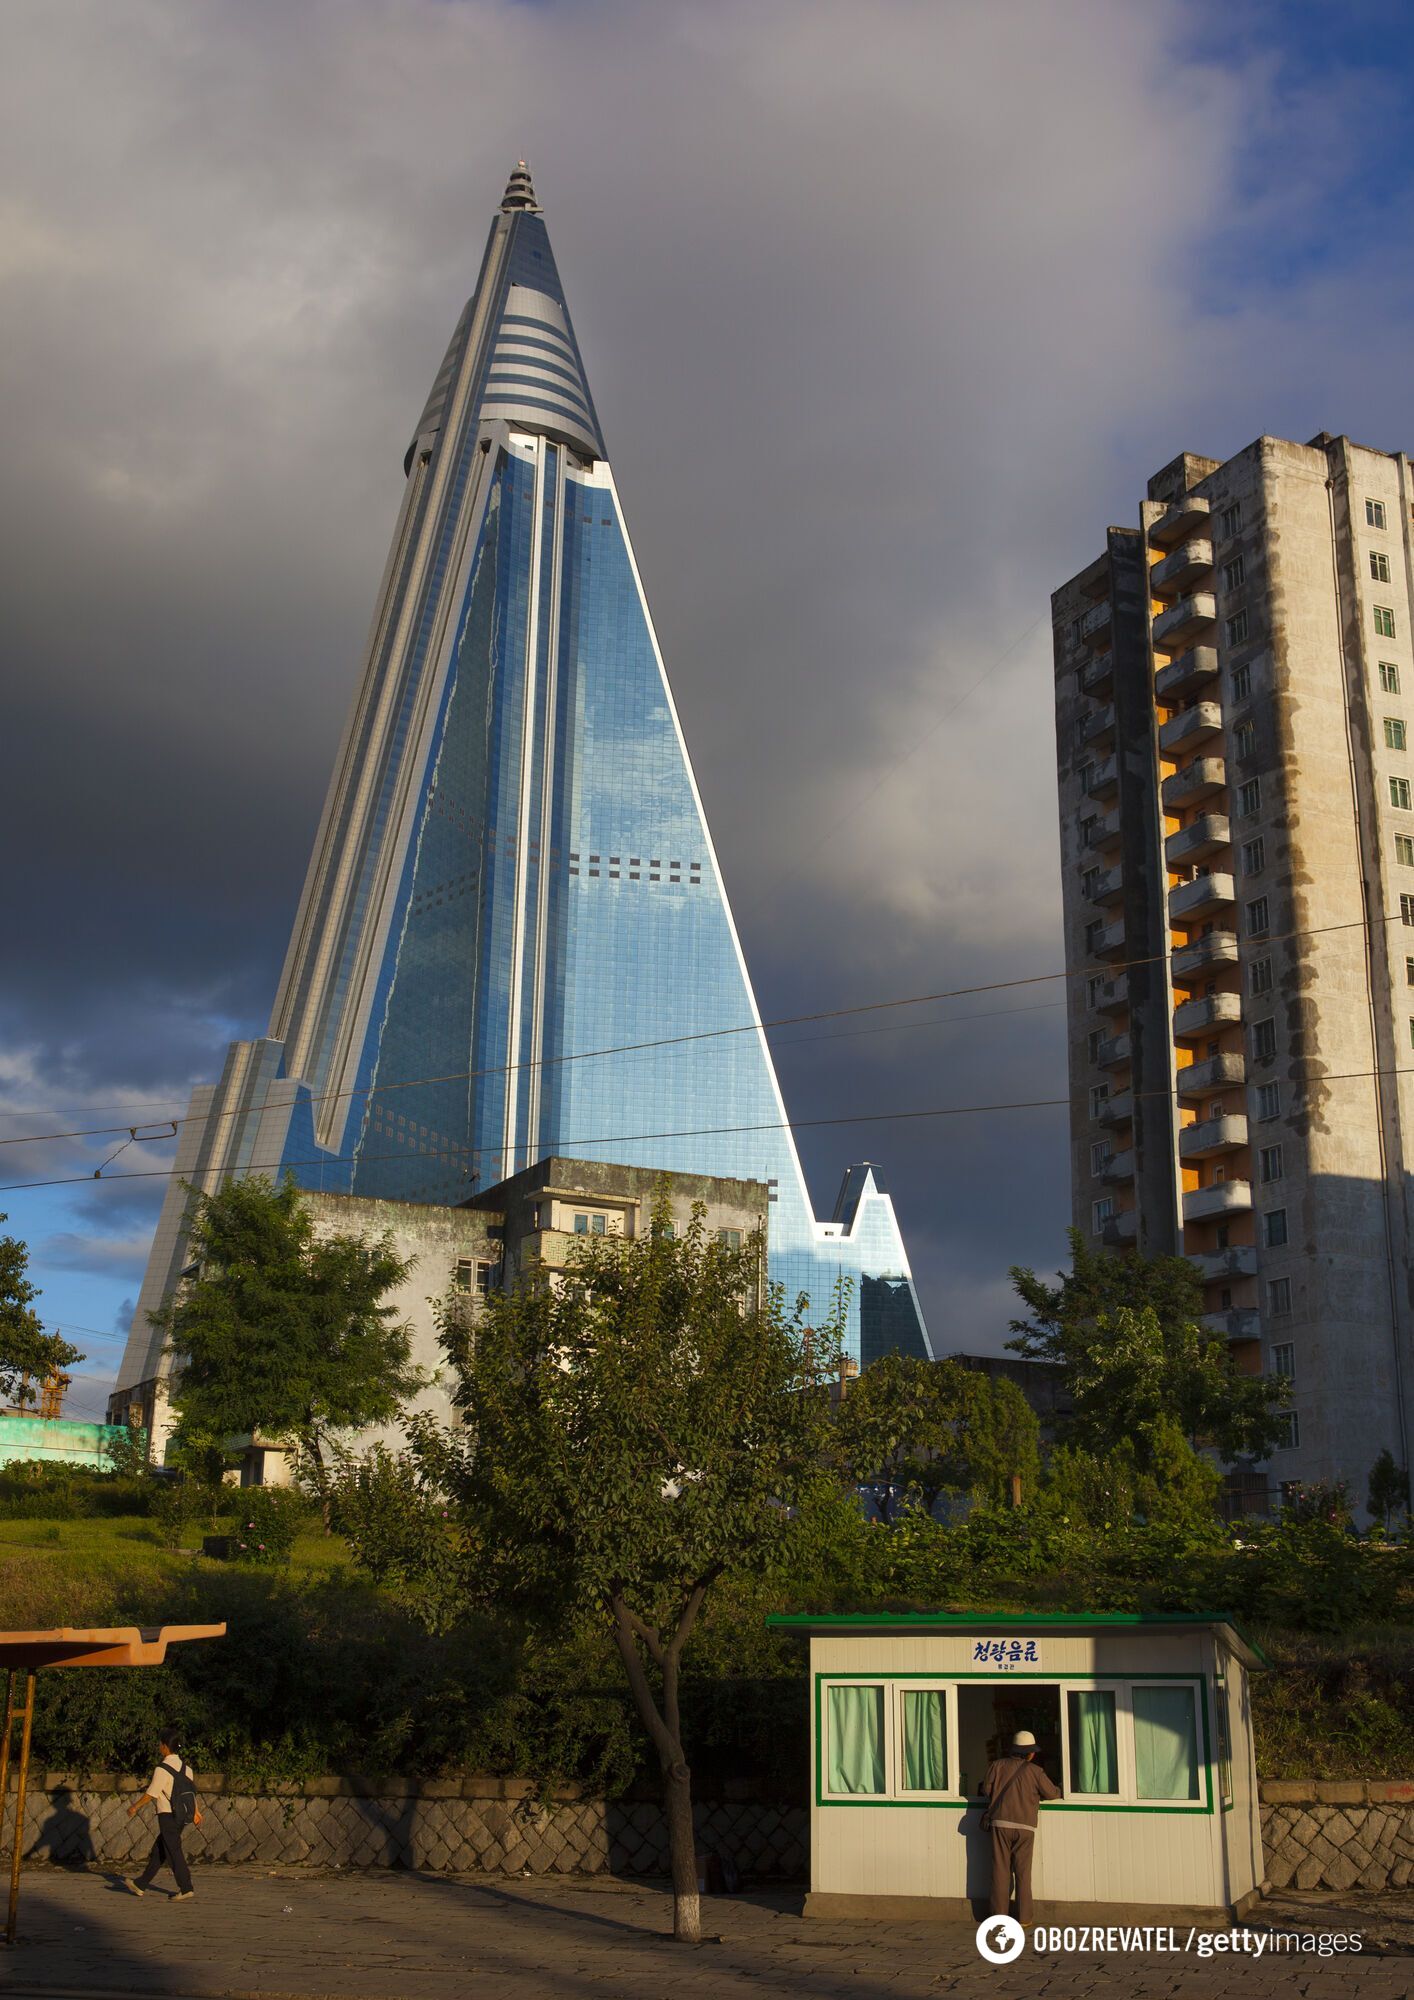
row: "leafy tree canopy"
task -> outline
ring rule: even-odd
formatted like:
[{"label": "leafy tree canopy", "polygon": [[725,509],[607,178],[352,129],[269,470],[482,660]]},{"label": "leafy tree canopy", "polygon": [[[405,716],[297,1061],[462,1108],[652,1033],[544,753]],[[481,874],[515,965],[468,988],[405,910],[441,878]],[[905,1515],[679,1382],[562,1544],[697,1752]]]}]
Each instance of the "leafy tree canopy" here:
[{"label": "leafy tree canopy", "polygon": [[[0,1234],[0,1401],[18,1404],[37,1401],[40,1385],[55,1373],[72,1366],[85,1357],[57,1334],[47,1333],[33,1305],[40,1293],[28,1279],[28,1248],[20,1239]],[[0,1224],[7,1219],[0,1213]]]},{"label": "leafy tree canopy", "polygon": [[190,1239],[199,1274],[152,1317],[167,1335],[176,1363],[172,1400],[184,1430],[207,1451],[213,1442],[252,1433],[297,1443],[327,1504],[326,1444],[330,1433],[389,1422],[424,1379],[410,1363],[411,1332],[385,1298],[412,1267],[395,1254],[390,1238],[367,1241],[349,1234],[317,1235],[311,1215],[292,1179],[277,1189],[267,1177],[228,1181],[215,1195],[195,1194],[189,1219]]},{"label": "leafy tree canopy", "polygon": [[1367,1507],[1371,1516],[1387,1529],[1396,1515],[1408,1514],[1410,1506],[1410,1485],[1408,1472],[1397,1464],[1387,1446],[1380,1453],[1371,1469],[1368,1482]]},{"label": "leafy tree canopy", "polygon": [[1033,1497],[1039,1474],[1039,1428],[1034,1414],[1016,1385],[1004,1379],[994,1380],[950,1360],[930,1362],[892,1352],[850,1382],[836,1418],[835,1437],[845,1474],[855,1485],[874,1484],[882,1488],[880,1506],[885,1519],[892,1519],[902,1495],[915,1488],[930,1509],[942,1493],[965,1493],[999,1504],[1010,1499],[1013,1475],[1021,1478],[1023,1495]]},{"label": "leafy tree canopy", "polygon": [[1210,1445],[1225,1462],[1266,1455],[1279,1440],[1284,1387],[1278,1380],[1241,1373],[1225,1340],[1203,1325],[1202,1283],[1196,1267],[1185,1258],[1097,1254],[1072,1230],[1072,1270],[1050,1285],[1027,1268],[1013,1267],[1011,1277],[1032,1318],[1013,1320],[1011,1347],[1025,1356],[1061,1365],[1075,1406],[1069,1440],[1098,1455],[1131,1444],[1141,1473],[1155,1464],[1166,1420],[1193,1444]]},{"label": "leafy tree canopy", "polygon": [[838,1368],[839,1325],[808,1329],[764,1277],[764,1241],[732,1251],[709,1237],[699,1205],[686,1232],[673,1236],[663,1195],[650,1232],[634,1239],[584,1238],[562,1278],[487,1298],[475,1323],[454,1307],[443,1313],[443,1342],[456,1371],[464,1429],[414,1425],[415,1444],[430,1480],[447,1495],[464,1549],[469,1588],[554,1630],[587,1618],[611,1637],[661,1768],[672,1852],[676,1934],[695,1938],[699,1929],[689,1770],[679,1704],[681,1659],[710,1593],[721,1580],[781,1572],[818,1492],[838,1493],[831,1471],[827,1382]]}]

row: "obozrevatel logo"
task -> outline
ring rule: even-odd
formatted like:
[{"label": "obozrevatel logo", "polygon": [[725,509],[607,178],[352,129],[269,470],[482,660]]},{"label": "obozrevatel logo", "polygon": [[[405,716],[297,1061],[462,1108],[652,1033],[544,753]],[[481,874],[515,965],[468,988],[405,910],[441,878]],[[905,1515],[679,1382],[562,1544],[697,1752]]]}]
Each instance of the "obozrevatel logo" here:
[{"label": "obozrevatel logo", "polygon": [[987,1918],[977,1927],[976,1943],[979,1953],[991,1963],[1000,1965],[1012,1962],[1024,1949],[1025,1933],[1020,1922],[1008,1915]]}]

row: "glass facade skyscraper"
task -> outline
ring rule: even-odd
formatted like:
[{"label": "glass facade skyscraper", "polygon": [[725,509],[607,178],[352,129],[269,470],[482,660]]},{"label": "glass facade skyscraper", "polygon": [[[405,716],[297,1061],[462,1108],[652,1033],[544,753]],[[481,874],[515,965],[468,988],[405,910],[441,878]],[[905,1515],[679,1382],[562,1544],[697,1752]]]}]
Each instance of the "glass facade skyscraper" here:
[{"label": "glass facade skyscraper", "polygon": [[[460,1203],[548,1154],[768,1182],[770,1274],[825,1309],[838,1278],[851,1280],[849,1343],[864,1363],[890,1348],[930,1351],[890,1198],[875,1167],[851,1167],[831,1221],[815,1220],[671,696],[547,232],[522,164],[493,223],[476,290],[461,316],[406,458],[407,485],[375,615],[360,689],[345,731],[266,1039],[232,1046],[220,1083],[195,1094],[177,1162],[181,1179],[209,1188],[230,1171],[290,1172],[306,1187],[413,1202]],[[128,1384],[158,1373],[147,1316],[181,1272],[183,1192],[175,1181],[160,1223],[122,1374]]]}]

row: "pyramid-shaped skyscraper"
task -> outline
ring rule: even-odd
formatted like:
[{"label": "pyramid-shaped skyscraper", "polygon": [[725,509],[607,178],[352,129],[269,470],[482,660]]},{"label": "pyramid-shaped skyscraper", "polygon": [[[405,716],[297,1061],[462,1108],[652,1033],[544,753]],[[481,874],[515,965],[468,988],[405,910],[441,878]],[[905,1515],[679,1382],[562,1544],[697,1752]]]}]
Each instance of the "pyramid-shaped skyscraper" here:
[{"label": "pyramid-shaped skyscraper", "polygon": [[831,1222],[814,1217],[655,636],[546,227],[522,162],[492,224],[477,286],[458,321],[405,459],[406,487],[374,614],[360,685],[342,740],[266,1038],[232,1045],[219,1084],[195,1091],[125,1356],[120,1386],[160,1373],[160,1340],[147,1321],[183,1268],[184,1182],[211,1190],[230,1172],[290,1173],[305,1187],[413,1202],[460,1203],[549,1154],[769,1182],[771,1276],[825,1308],[840,1275],[852,1280],[850,1343],[864,1363],[886,1350],[930,1351],[890,1198],[873,1166],[851,1167]]}]

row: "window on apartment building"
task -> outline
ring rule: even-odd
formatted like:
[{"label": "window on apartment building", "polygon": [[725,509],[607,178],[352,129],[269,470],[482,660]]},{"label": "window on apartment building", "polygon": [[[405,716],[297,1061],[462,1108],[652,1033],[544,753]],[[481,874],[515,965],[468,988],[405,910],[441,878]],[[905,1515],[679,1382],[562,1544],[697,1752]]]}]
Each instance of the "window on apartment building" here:
[{"label": "window on apartment building", "polygon": [[1107,980],[1105,975],[1101,974],[1090,975],[1087,982],[1087,1005],[1092,1009],[1098,1007],[1102,1001]]},{"label": "window on apartment building", "polygon": [[1278,1144],[1261,1148],[1259,1155],[1259,1180],[1264,1184],[1282,1179],[1284,1174],[1282,1145]]},{"label": "window on apartment building", "polygon": [[1370,572],[1372,580],[1383,583],[1390,582],[1390,565],[1387,553],[1377,550],[1370,550],[1369,554]]},{"label": "window on apartment building", "polygon": [[1240,610],[1226,620],[1225,629],[1227,645],[1234,646],[1244,643],[1249,635],[1249,615],[1245,608]]},{"label": "window on apartment building", "polygon": [[1092,1143],[1090,1151],[1090,1166],[1092,1176],[1102,1175],[1113,1156],[1113,1142],[1107,1139]]},{"label": "window on apartment building", "polygon": [[1249,991],[1254,995],[1262,994],[1270,991],[1272,987],[1272,962],[1269,957],[1252,961],[1249,970]]},{"label": "window on apartment building", "polygon": [[1405,962],[1406,970],[1406,984],[1410,986],[1414,986],[1414,956],[1406,956]]},{"label": "window on apartment building", "polygon": [[1392,638],[1396,637],[1395,618],[1393,608],[1386,606],[1375,606],[1374,611],[1374,626],[1376,634],[1381,637]]},{"label": "window on apartment building", "polygon": [[1082,846],[1088,847],[1093,844],[1095,833],[1100,824],[1099,815],[1089,814],[1080,819],[1080,833]]},{"label": "window on apartment building", "polygon": [[742,1242],[742,1233],[740,1229],[730,1228],[719,1228],[716,1232],[716,1240],[721,1247],[730,1250],[740,1250]]},{"label": "window on apartment building", "polygon": [[[1291,1309],[1291,1279],[1287,1277],[1270,1280],[1267,1287],[1268,1308],[1270,1312],[1277,1315],[1288,1314]],[[1272,1359],[1272,1373],[1282,1379],[1291,1380],[1294,1375],[1294,1348],[1291,1343],[1280,1343],[1273,1348]]]},{"label": "window on apartment building", "polygon": [[1088,791],[1094,775],[1095,767],[1093,761],[1088,761],[1081,764],[1077,770],[1077,781],[1082,791]]},{"label": "window on apartment building", "polygon": [[1087,898],[1093,897],[1099,890],[1105,872],[1099,866],[1091,866],[1084,871],[1082,879],[1082,890]]},{"label": "window on apartment building", "polygon": [[1092,1202],[1092,1230],[1096,1233],[1100,1233],[1115,1214],[1115,1202],[1113,1196],[1106,1196]]},{"label": "window on apartment building", "polygon": [[1248,903],[1245,910],[1246,933],[1250,938],[1266,934],[1269,929],[1269,906],[1267,897],[1259,897]]},{"label": "window on apartment building", "polygon": [[1268,1018],[1254,1023],[1251,1031],[1253,1056],[1255,1060],[1265,1060],[1273,1058],[1276,1052],[1275,1018]]},{"label": "window on apartment building", "polygon": [[1248,699],[1251,693],[1251,663],[1244,663],[1233,669],[1231,678],[1232,688],[1232,697],[1234,701],[1242,701]]},{"label": "window on apartment building", "polygon": [[1287,1211],[1283,1208],[1268,1211],[1263,1215],[1264,1239],[1266,1246],[1272,1248],[1285,1246],[1288,1242]]},{"label": "window on apartment building", "polygon": [[670,1241],[675,1240],[675,1225],[671,1220],[662,1222],[656,1222],[652,1225],[651,1234],[656,1240]]},{"label": "window on apartment building", "polygon": [[1282,1427],[1276,1446],[1277,1450],[1293,1450],[1300,1447],[1298,1413],[1292,1409],[1280,1413],[1279,1421]]},{"label": "window on apartment building", "polygon": [[1246,760],[1254,754],[1255,744],[1255,724],[1249,721],[1238,724],[1234,730],[1234,752],[1239,761]]},{"label": "window on apartment building", "polygon": [[1383,692],[1395,694],[1400,693],[1400,682],[1399,669],[1395,663],[1381,661],[1378,666],[1379,684]]},{"label": "window on apartment building", "polygon": [[1260,778],[1253,778],[1244,782],[1239,789],[1239,814],[1248,817],[1255,815],[1260,808],[1261,796]]},{"label": "window on apartment building", "polygon": [[605,1215],[593,1213],[576,1213],[574,1217],[574,1233],[581,1234],[604,1235],[607,1231],[607,1219]]},{"label": "window on apartment building", "polygon": [[1365,499],[1366,526],[1382,531],[1386,528],[1386,517],[1385,502],[1369,498]]},{"label": "window on apartment building", "polygon": [[1402,866],[1414,866],[1414,837],[1403,835],[1395,835],[1395,849],[1396,861]]},{"label": "window on apartment building", "polygon": [[456,1290],[464,1292],[473,1292],[483,1297],[489,1294],[493,1285],[495,1265],[487,1261],[467,1259],[461,1259],[456,1262],[453,1275],[453,1285]]},{"label": "window on apartment building", "polygon": [[1089,1060],[1092,1064],[1098,1061],[1101,1048],[1106,1037],[1105,1031],[1101,1029],[1090,1032],[1088,1039],[1088,1050]]},{"label": "window on apartment building", "polygon": [[1411,788],[1409,779],[1399,776],[1390,776],[1388,781],[1390,802],[1393,807],[1402,810],[1409,810],[1411,806]]},{"label": "window on apartment building", "polygon": [[1279,1117],[1281,1108],[1280,1093],[1280,1083],[1273,1082],[1259,1085],[1256,1091],[1256,1114],[1259,1121],[1269,1121]]},{"label": "window on apartment building", "polygon": [[1402,894],[1400,898],[1400,911],[1402,923],[1407,926],[1414,926],[1414,895],[1408,894]]},{"label": "window on apartment building", "polygon": [[1259,837],[1244,844],[1241,850],[1243,873],[1249,875],[1260,872],[1265,864],[1265,855],[1264,840]]},{"label": "window on apartment building", "polygon": [[1225,565],[1223,571],[1223,582],[1225,590],[1232,590],[1242,585],[1245,579],[1245,559],[1240,553]]},{"label": "window on apartment building", "polygon": [[1404,752],[1407,747],[1405,722],[1401,719],[1386,717],[1383,724],[1385,744],[1388,749]]},{"label": "window on apartment building", "polygon": [[1230,537],[1238,532],[1241,526],[1242,517],[1241,502],[1232,502],[1222,510],[1219,519],[1220,534],[1225,538]]},{"label": "window on apartment building", "polygon": [[1087,923],[1085,931],[1085,944],[1088,952],[1096,952],[1102,947],[1106,926],[1104,918],[1100,918]]},{"label": "window on apartment building", "polygon": [[1414,1047],[1414,1017],[1410,1017],[1409,1026],[1411,1047]]},{"label": "window on apartment building", "polygon": [[1091,1120],[1097,1120],[1101,1115],[1109,1099],[1110,1092],[1109,1083],[1101,1083],[1092,1086],[1089,1093],[1090,1113]]}]

